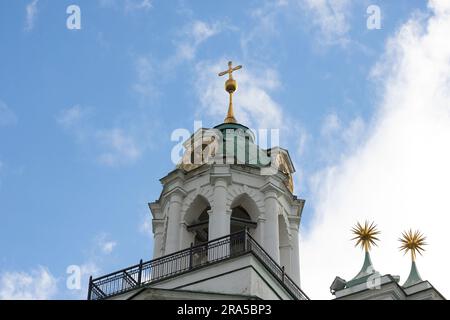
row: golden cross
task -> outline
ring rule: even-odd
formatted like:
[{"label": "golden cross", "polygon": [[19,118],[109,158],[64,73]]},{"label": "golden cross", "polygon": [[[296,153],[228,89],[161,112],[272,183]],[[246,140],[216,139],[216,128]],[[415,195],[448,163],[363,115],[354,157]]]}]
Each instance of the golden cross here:
[{"label": "golden cross", "polygon": [[225,82],[225,89],[229,94],[229,106],[226,118],[225,117],[224,123],[236,123],[236,120],[234,116],[233,103],[233,94],[237,89],[237,81],[233,79],[232,74],[233,72],[242,68],[242,66],[240,65],[233,68],[232,63],[232,61],[228,61],[228,70],[219,73],[219,77],[227,74],[229,75],[229,79]]},{"label": "golden cross", "polygon": [[221,72],[217,75],[222,76],[227,74],[229,75],[229,79],[233,79],[232,74],[233,72],[242,68],[242,65],[237,66],[233,68],[232,65],[232,61],[229,61],[228,64],[228,70]]}]

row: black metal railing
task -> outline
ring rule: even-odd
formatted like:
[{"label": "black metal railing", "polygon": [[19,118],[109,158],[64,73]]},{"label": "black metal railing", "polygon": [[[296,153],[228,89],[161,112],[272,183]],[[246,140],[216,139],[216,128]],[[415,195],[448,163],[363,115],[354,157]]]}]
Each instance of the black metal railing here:
[{"label": "black metal railing", "polygon": [[88,296],[88,300],[96,300],[103,299],[128,292],[137,288],[181,274],[199,268],[209,265],[216,262],[236,257],[244,254],[251,253],[281,282],[284,287],[295,299],[304,300],[308,298],[289,276],[284,271],[284,267],[280,267],[260,245],[252,238],[246,230],[232,234],[198,245],[158,258],[150,261],[144,262],[141,260],[139,264],[129,267],[95,279],[90,278],[89,283]]}]

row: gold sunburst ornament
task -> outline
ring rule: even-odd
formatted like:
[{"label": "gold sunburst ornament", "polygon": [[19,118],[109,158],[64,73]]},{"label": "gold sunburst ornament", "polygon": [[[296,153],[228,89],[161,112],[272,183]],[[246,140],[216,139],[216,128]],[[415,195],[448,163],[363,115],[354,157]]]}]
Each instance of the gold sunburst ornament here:
[{"label": "gold sunburst ornament", "polygon": [[351,230],[355,237],[350,240],[356,240],[355,247],[360,246],[368,253],[373,245],[377,245],[376,242],[380,240],[376,236],[381,233],[377,229],[377,225],[372,222],[365,221],[363,225],[358,222]]},{"label": "gold sunburst ornament", "polygon": [[411,258],[414,263],[416,257],[416,253],[423,254],[421,253],[425,251],[424,246],[428,244],[425,242],[426,238],[418,229],[413,232],[410,228],[410,230],[403,232],[402,237],[398,239],[401,243],[401,246],[399,247],[400,251],[405,251],[405,255],[409,250],[411,253]]}]

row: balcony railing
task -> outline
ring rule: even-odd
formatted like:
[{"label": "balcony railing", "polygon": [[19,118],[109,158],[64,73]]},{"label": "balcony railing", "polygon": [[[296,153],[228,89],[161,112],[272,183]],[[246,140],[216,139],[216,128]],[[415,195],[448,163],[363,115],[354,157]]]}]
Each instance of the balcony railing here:
[{"label": "balcony railing", "polygon": [[280,267],[260,245],[245,230],[240,232],[232,234],[195,246],[152,260],[145,262],[141,260],[139,264],[127,268],[95,279],[90,278],[89,283],[88,296],[88,300],[98,300],[107,298],[128,292],[135,289],[160,281],[200,268],[210,265],[214,263],[250,253],[254,255],[269,271],[273,276],[277,278],[286,290],[297,300],[306,300],[308,298],[289,276],[284,272],[284,267]]}]

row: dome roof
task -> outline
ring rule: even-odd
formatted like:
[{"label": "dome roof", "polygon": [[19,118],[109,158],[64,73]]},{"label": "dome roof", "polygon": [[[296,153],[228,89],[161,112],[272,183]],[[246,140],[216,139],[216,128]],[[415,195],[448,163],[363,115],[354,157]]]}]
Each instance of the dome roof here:
[{"label": "dome roof", "polygon": [[253,132],[247,127],[241,124],[237,123],[223,123],[214,127],[214,129],[220,130],[224,137],[224,140],[227,133],[232,133],[237,135],[241,135],[241,131],[243,136],[248,136],[251,142],[254,142],[255,138],[255,136]]}]

